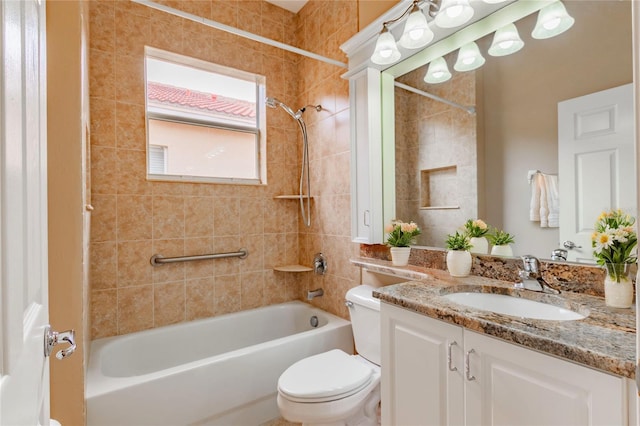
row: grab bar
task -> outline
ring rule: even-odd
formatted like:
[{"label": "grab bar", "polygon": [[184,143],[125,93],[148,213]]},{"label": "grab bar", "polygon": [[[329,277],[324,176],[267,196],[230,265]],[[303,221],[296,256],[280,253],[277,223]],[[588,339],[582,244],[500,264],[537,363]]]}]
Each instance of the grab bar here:
[{"label": "grab bar", "polygon": [[150,262],[152,266],[160,266],[164,264],[171,263],[184,262],[191,261],[215,259],[235,257],[242,259],[246,258],[249,254],[247,248],[241,248],[236,252],[218,253],[214,254],[198,255],[187,256],[169,257],[166,258],[158,254],[155,254],[151,257]]}]

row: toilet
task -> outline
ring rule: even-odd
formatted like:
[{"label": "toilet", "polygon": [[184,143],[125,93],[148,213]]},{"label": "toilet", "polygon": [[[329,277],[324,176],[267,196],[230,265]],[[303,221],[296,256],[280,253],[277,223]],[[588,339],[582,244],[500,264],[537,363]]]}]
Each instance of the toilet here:
[{"label": "toilet", "polygon": [[307,425],[348,425],[373,426],[379,424],[378,408],[380,400],[380,301],[372,296],[373,287],[361,285],[347,291],[346,302],[349,309],[357,355],[350,355],[337,349],[303,359],[290,366],[279,378],[277,402],[281,414],[286,420]]}]

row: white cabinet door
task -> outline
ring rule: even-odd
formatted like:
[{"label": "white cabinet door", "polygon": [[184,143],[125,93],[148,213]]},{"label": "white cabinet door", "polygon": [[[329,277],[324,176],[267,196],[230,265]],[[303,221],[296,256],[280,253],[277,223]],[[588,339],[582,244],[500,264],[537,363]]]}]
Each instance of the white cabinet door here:
[{"label": "white cabinet door", "polygon": [[473,332],[464,330],[465,350],[474,350],[469,355],[470,373],[476,380],[466,380],[466,425],[481,425],[486,426],[539,425],[577,426],[592,425],[628,425],[625,384],[623,379],[566,361],[546,355]]},{"label": "white cabinet door", "polygon": [[351,128],[351,189],[352,241],[358,243],[381,243],[383,239],[383,218],[382,159],[382,139],[379,118],[381,113],[380,74],[378,70],[368,68],[350,78]]},{"label": "white cabinet door", "polygon": [[[381,308],[382,322],[382,425],[462,425],[464,421],[463,392],[462,328],[383,303]],[[449,363],[449,352],[452,358]]]}]

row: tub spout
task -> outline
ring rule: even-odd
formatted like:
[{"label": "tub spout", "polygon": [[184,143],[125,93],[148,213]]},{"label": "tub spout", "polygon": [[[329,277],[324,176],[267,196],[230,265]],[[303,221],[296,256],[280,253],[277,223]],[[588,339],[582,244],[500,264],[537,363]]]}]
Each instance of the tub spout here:
[{"label": "tub spout", "polygon": [[322,288],[318,288],[318,289],[308,291],[307,294],[307,300],[311,300],[315,298],[315,297],[319,297],[323,296],[324,292]]}]

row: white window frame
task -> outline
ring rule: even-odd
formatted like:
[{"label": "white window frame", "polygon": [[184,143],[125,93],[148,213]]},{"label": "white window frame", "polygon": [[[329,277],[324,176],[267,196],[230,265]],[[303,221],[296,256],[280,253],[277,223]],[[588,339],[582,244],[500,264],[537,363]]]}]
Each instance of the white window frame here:
[{"label": "white window frame", "polygon": [[[145,69],[144,73],[145,87],[145,97],[146,155],[147,162],[146,171],[148,180],[199,182],[222,183],[257,185],[266,184],[266,112],[265,103],[260,101],[266,97],[266,78],[263,76],[186,56],[145,46]],[[210,177],[167,174],[154,174],[149,172],[149,146],[153,145],[149,139],[149,120],[158,120],[246,133],[251,133],[255,135],[256,145],[256,162],[255,167],[257,179],[242,178]],[[173,114],[158,110],[148,106],[146,58],[152,58],[195,68],[206,71],[256,83],[256,127],[244,124],[213,120],[208,117],[196,118],[177,111]]]}]

